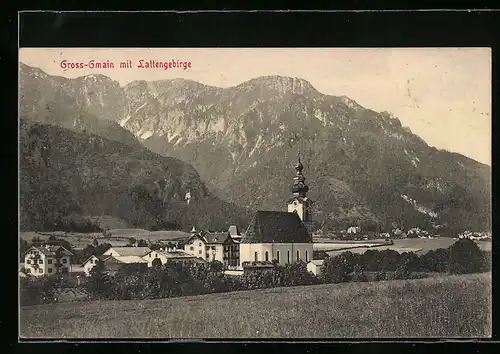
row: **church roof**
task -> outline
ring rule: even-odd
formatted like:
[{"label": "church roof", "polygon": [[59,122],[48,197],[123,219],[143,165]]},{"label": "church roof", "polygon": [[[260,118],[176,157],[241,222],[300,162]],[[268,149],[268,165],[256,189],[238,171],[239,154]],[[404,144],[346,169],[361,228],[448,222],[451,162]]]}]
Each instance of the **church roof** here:
[{"label": "church roof", "polygon": [[250,223],[246,232],[241,241],[242,244],[255,243],[312,243],[312,238],[300,219],[297,214],[288,212],[274,211],[257,211]]}]

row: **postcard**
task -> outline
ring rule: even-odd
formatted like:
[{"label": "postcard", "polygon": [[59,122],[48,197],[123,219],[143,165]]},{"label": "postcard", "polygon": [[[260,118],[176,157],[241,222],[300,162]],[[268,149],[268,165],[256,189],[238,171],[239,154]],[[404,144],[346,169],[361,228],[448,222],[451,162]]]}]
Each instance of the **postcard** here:
[{"label": "postcard", "polygon": [[491,50],[485,48],[19,48],[19,67],[19,337],[25,339],[204,339],[236,339],[491,338],[492,313],[491,242],[492,238],[491,153]]}]

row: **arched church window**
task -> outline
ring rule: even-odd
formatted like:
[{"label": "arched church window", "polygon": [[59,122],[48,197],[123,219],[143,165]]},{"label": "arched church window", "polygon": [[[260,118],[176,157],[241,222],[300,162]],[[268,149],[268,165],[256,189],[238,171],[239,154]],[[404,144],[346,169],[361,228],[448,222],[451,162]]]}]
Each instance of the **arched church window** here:
[{"label": "arched church window", "polygon": [[258,259],[258,252],[255,252],[254,255],[254,261],[256,261],[257,263]]},{"label": "arched church window", "polygon": [[290,263],[290,251],[288,251],[287,254],[287,263]]},{"label": "arched church window", "polygon": [[267,250],[265,253],[265,261],[268,262],[269,260],[269,254]]},{"label": "arched church window", "polygon": [[307,264],[308,260],[308,252],[309,251],[305,250],[305,261]]},{"label": "arched church window", "polygon": [[280,260],[280,254],[279,249],[276,254],[276,258],[279,264]]},{"label": "arched church window", "polygon": [[298,249],[296,252],[296,260],[299,261],[300,259],[300,252]]}]

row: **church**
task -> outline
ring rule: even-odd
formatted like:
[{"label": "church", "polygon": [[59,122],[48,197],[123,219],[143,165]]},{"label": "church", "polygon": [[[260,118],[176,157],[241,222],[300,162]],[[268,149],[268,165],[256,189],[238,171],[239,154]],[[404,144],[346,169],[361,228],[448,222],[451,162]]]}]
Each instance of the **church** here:
[{"label": "church", "polygon": [[269,262],[276,260],[279,264],[284,265],[301,260],[307,263],[313,259],[312,222],[311,208],[313,201],[307,197],[308,187],[305,183],[305,178],[302,173],[303,169],[299,154],[298,161],[295,167],[296,175],[291,189],[293,196],[287,203],[287,211],[257,211],[240,242],[240,267],[245,262]]}]

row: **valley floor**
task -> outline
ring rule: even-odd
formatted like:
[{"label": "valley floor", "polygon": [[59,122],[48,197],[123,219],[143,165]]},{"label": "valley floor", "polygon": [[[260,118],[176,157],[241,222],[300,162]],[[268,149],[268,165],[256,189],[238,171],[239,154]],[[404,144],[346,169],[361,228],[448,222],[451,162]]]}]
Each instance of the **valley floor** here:
[{"label": "valley floor", "polygon": [[53,304],[22,307],[20,315],[20,333],[23,338],[249,338],[387,338],[423,337],[476,338],[491,336],[491,273],[456,276],[444,276],[415,280],[333,284],[248,291],[156,300],[130,301],[109,301]]}]

